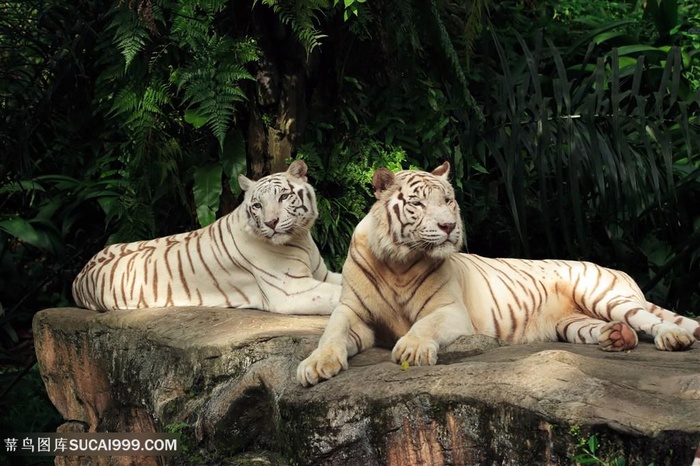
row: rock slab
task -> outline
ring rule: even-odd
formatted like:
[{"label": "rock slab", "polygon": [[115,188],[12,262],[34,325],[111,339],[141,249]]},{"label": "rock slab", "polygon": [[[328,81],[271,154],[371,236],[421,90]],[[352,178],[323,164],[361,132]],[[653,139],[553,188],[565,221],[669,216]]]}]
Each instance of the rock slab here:
[{"label": "rock slab", "polygon": [[320,316],[285,316],[250,310],[176,308],[102,313],[72,308],[42,310],[34,318],[34,338],[40,370],[50,398],[66,421],[58,431],[85,432],[180,432],[181,452],[172,457],[56,457],[56,464],[93,464],[98,465],[163,464],[442,465],[540,465],[573,464],[577,455],[588,455],[580,444],[596,438],[596,456],[609,461],[624,458],[628,464],[690,465],[700,440],[700,343],[684,353],[663,353],[644,340],[633,352],[606,353],[593,346],[553,343],[509,346],[485,336],[464,337],[442,351],[438,366],[402,368],[390,362],[390,350],[374,348],[351,359],[350,369],[315,387],[304,389],[295,380],[296,365],[314,349],[328,319]]}]

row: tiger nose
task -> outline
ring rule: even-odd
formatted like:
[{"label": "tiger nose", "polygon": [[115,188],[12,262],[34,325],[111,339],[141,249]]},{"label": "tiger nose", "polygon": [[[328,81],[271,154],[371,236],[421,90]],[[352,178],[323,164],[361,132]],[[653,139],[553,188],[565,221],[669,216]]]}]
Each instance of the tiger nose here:
[{"label": "tiger nose", "polygon": [[449,234],[455,229],[456,225],[456,223],[452,222],[450,223],[438,223],[438,227],[443,231]]},{"label": "tiger nose", "polygon": [[264,222],[269,228],[274,230],[274,229],[278,223],[279,219],[280,218],[274,218],[274,219],[267,221]]}]

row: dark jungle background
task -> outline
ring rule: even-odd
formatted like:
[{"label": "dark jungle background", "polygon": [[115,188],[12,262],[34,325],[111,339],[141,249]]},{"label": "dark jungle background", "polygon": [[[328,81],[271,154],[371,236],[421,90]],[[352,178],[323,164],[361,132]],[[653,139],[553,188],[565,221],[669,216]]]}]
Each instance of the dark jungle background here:
[{"label": "dark jungle background", "polygon": [[255,178],[283,169],[291,158],[306,159],[322,212],[313,233],[330,267],[340,271],[353,227],[372,204],[369,182],[375,167],[431,169],[450,160],[467,233],[467,251],[490,256],[584,259],[627,271],[639,281],[649,299],[687,315],[700,313],[700,3],[693,0],[501,0],[4,0],[0,2],[0,431],[41,432],[54,430],[60,419],[46,398],[33,355],[30,319],[42,308],[71,305],[70,284],[85,262],[107,243],[146,239],[197,228],[234,209],[240,199],[239,172]]}]

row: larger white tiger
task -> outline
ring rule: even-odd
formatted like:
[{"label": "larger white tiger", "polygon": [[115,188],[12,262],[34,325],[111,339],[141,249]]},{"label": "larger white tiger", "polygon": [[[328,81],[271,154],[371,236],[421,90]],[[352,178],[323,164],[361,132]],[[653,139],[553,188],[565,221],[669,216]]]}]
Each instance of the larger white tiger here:
[{"label": "larger white tiger", "polygon": [[285,314],[329,314],[339,302],[341,275],[328,271],[310,234],[310,229],[318,215],[314,190],[306,181],[307,167],[303,161],[294,161],[286,172],[270,175],[256,182],[241,175],[238,182],[245,193],[244,202],[232,212],[206,227],[198,230],[152,240],[108,246],[91,259],[73,282],[73,296],[79,306],[97,310],[106,310],[180,306],[198,306],[260,309]]},{"label": "larger white tiger", "polygon": [[562,340],[574,343],[598,343],[603,350],[616,351],[631,349],[637,345],[637,329],[653,336],[657,349],[678,350],[688,348],[700,335],[700,323],[678,315],[646,301],[640,289],[627,274],[585,262],[546,260],[491,259],[457,252],[462,239],[461,220],[453,189],[448,181],[449,164],[445,163],[431,173],[416,171],[402,171],[395,174],[381,168],[373,176],[376,200],[370,212],[356,227],[343,271],[343,289],[338,307],[333,312],[316,350],[298,366],[297,378],[305,387],[331,377],[347,367],[347,358],[378,343],[393,345],[392,358],[395,362],[416,365],[436,365],[439,348],[464,335],[486,334],[515,343]]}]

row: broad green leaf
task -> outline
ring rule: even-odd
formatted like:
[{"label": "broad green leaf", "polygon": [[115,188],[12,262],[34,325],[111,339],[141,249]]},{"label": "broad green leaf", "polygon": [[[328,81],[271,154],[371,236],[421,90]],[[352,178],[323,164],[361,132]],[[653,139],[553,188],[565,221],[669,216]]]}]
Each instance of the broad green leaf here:
[{"label": "broad green leaf", "polygon": [[566,51],[565,55],[570,55],[578,49],[578,48],[588,44],[593,41],[599,44],[600,43],[613,37],[623,34],[622,32],[613,32],[617,29],[633,24],[633,21],[620,21],[614,23],[608,24],[603,27],[589,33],[581,37]]},{"label": "broad green leaf", "polygon": [[208,121],[207,117],[200,114],[194,109],[189,109],[185,111],[184,117],[185,121],[193,126],[198,129],[204,126]]},{"label": "broad green leaf", "polygon": [[56,242],[51,238],[49,233],[36,229],[29,221],[18,217],[0,221],[0,229],[15,237],[19,240],[48,252],[55,253],[57,250]]},{"label": "broad green leaf", "polygon": [[116,197],[101,197],[96,200],[100,206],[105,214],[106,218],[106,223],[109,223],[117,214],[119,209],[119,205]]},{"label": "broad green leaf", "polygon": [[589,439],[588,442],[589,449],[594,455],[596,451],[598,446],[598,441],[596,436],[592,435]]},{"label": "broad green leaf", "polygon": [[628,67],[635,67],[639,59],[635,58],[622,56],[619,59],[619,69],[624,69]]},{"label": "broad green leaf", "polygon": [[197,216],[201,226],[204,227],[214,222],[216,218],[216,213],[219,207],[220,197],[222,190],[222,166],[219,164],[209,164],[195,168],[194,181],[193,192],[196,208]]},{"label": "broad green leaf", "polygon": [[73,177],[62,175],[46,175],[34,178],[38,181],[43,181],[49,183],[54,183],[57,188],[61,190],[67,190],[70,188],[75,188],[80,186],[81,182]]},{"label": "broad green leaf", "polygon": [[653,52],[658,53],[664,56],[667,55],[668,51],[661,48],[645,45],[638,45],[622,46],[617,48],[618,53],[620,56],[631,55],[638,55],[642,52]]},{"label": "broad green leaf", "polygon": [[39,235],[30,223],[24,219],[20,218],[13,218],[1,221],[0,222],[0,228],[20,240],[33,245],[38,245],[40,241]]},{"label": "broad green leaf", "polygon": [[22,181],[10,182],[0,187],[0,194],[22,191],[30,191],[34,190],[38,191],[45,192],[45,189],[37,182],[33,180],[20,180]]}]

